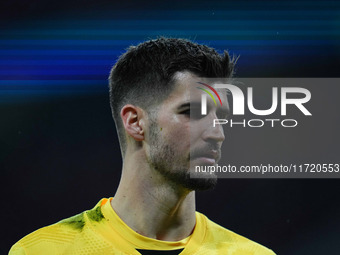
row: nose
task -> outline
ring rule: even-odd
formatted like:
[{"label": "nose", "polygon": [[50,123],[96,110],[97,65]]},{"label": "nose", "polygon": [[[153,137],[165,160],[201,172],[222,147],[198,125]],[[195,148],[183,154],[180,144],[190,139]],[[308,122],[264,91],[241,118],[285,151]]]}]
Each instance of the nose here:
[{"label": "nose", "polygon": [[223,125],[216,125],[214,128],[213,123],[213,119],[209,125],[206,125],[206,128],[204,132],[203,133],[203,139],[210,142],[213,141],[216,143],[222,143],[225,139],[224,131],[223,129]]}]

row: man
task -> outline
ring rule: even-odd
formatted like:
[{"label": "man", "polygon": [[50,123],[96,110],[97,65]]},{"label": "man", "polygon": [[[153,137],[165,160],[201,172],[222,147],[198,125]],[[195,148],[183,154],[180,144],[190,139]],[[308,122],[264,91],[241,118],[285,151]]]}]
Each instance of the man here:
[{"label": "man", "polygon": [[[207,125],[213,118],[228,115],[228,105],[220,106],[209,102],[207,115],[189,116],[198,109],[192,109],[200,99],[200,91],[190,89],[205,77],[210,78],[227,78],[232,76],[234,63],[226,52],[222,57],[214,49],[182,39],[159,38],[155,40],[151,40],[130,48],[119,59],[112,69],[110,77],[110,94],[111,106],[118,133],[123,159],[123,166],[121,180],[114,198],[103,199],[91,210],[36,231],[17,242],[10,251],[10,255],[23,254],[165,254],[235,254],[259,255],[274,254],[271,250],[232,232],[214,223],[202,214],[195,211],[195,190],[211,189],[216,183],[216,175],[211,178],[203,173],[191,178],[194,165],[215,165],[220,157],[220,149],[225,137],[222,128]],[[221,94],[222,98],[226,103],[226,94]]]}]

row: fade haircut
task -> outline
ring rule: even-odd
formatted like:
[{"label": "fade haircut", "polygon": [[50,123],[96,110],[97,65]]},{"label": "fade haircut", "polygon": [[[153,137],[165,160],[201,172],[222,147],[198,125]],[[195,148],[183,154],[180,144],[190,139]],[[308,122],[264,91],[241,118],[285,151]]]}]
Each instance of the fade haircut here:
[{"label": "fade haircut", "polygon": [[198,44],[185,39],[167,38],[162,37],[157,39],[144,42],[136,46],[130,46],[127,50],[118,60],[111,70],[109,78],[110,97],[110,101],[113,117],[115,121],[123,156],[125,152],[126,148],[125,130],[120,116],[120,112],[123,106],[127,104],[132,104],[144,109],[148,113],[168,97],[174,86],[174,73],[181,71],[189,71],[201,77],[213,78],[222,77],[228,78],[232,76],[235,60],[230,58],[226,50],[222,56],[214,49],[207,46]]}]

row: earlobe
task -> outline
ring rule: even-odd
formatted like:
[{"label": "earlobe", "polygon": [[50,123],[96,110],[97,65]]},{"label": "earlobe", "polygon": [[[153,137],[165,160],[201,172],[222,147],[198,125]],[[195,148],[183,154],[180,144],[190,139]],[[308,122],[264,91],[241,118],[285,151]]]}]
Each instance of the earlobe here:
[{"label": "earlobe", "polygon": [[122,121],[125,129],[128,134],[137,141],[141,141],[144,140],[144,128],[142,119],[143,117],[143,112],[140,108],[130,104],[128,104],[123,107],[120,114],[121,114]]}]

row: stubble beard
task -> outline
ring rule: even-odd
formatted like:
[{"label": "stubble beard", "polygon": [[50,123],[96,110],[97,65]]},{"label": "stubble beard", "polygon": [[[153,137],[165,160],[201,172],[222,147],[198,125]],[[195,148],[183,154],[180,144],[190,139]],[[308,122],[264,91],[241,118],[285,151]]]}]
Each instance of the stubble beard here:
[{"label": "stubble beard", "polygon": [[214,175],[205,175],[203,176],[199,173],[195,173],[193,167],[190,167],[190,154],[186,155],[181,155],[174,150],[175,145],[165,142],[160,132],[160,128],[155,121],[151,121],[150,128],[150,150],[149,163],[152,168],[163,176],[168,181],[175,186],[179,186],[186,189],[199,191],[212,189],[216,186],[217,182],[217,177]]}]

